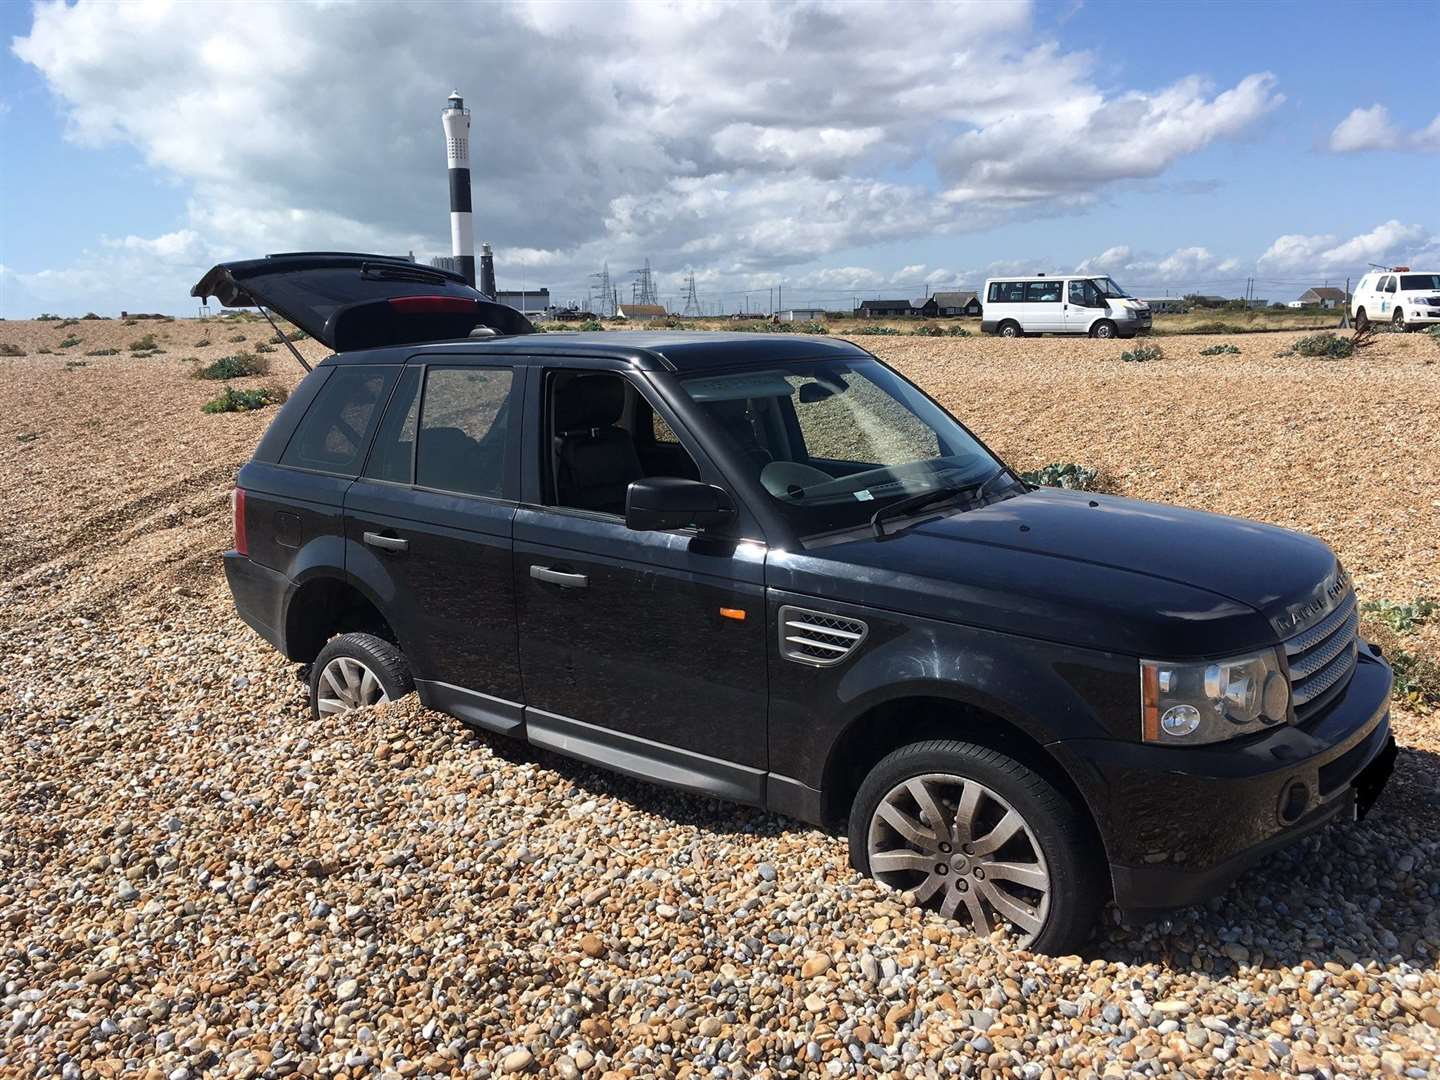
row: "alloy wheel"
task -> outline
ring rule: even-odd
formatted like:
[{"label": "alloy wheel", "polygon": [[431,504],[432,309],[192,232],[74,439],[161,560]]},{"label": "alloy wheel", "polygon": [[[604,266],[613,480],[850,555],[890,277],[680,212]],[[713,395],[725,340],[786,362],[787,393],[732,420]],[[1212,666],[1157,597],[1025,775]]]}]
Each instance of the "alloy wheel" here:
[{"label": "alloy wheel", "polygon": [[359,660],[345,656],[338,656],[331,660],[321,672],[317,705],[320,715],[329,715],[388,701],[388,697],[379,679],[371,669]]},{"label": "alloy wheel", "polygon": [[1020,813],[998,793],[980,782],[953,774],[933,773],[909,778],[894,786],[878,804],[870,822],[867,847],[870,874],[887,886],[912,892],[917,900],[949,918],[965,918],[980,935],[988,935],[999,923],[1008,923],[1027,945],[1043,928],[1050,908],[1051,880],[1046,861],[1033,832]]}]

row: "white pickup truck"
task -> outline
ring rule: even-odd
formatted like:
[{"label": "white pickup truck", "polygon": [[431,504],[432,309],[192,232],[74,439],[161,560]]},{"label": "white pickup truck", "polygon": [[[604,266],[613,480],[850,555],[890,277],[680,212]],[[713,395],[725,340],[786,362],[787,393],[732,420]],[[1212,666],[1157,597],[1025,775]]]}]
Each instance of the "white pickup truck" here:
[{"label": "white pickup truck", "polygon": [[1362,277],[1351,298],[1351,317],[1356,326],[1362,328],[1371,323],[1389,322],[1396,327],[1411,330],[1440,325],[1440,272],[1415,272],[1404,266],[1385,270],[1375,270]]}]

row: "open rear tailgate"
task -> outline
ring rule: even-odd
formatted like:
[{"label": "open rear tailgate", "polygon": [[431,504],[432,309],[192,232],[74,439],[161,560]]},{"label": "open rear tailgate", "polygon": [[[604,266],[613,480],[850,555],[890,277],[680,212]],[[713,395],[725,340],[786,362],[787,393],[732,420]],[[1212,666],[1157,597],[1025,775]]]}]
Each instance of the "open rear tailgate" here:
[{"label": "open rear tailgate", "polygon": [[535,332],[532,324],[517,310],[488,300],[459,275],[392,257],[354,253],[319,252],[284,254],[216,265],[192,289],[193,297],[216,297],[224,307],[265,306],[336,351],[463,338],[482,325],[507,335]]}]

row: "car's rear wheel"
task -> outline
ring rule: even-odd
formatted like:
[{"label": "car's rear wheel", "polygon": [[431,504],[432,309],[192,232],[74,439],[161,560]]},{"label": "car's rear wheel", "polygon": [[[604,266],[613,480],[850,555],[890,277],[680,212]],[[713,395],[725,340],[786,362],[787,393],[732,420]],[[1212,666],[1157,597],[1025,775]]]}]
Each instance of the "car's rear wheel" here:
[{"label": "car's rear wheel", "polygon": [[1019,324],[1013,320],[1005,320],[999,326],[997,330],[998,335],[1007,338],[1023,337],[1023,331]]},{"label": "car's rear wheel", "polygon": [[1363,330],[1369,326],[1369,319],[1364,307],[1360,307],[1356,312],[1355,319],[1356,329]]},{"label": "car's rear wheel", "polygon": [[397,699],[415,688],[404,655],[388,641],[367,633],[346,633],[331,639],[320,652],[310,669],[310,701],[313,716],[320,718]]},{"label": "car's rear wheel", "polygon": [[1111,339],[1117,336],[1117,328],[1114,322],[1107,319],[1098,322],[1092,327],[1091,336],[1101,339]]},{"label": "car's rear wheel", "polygon": [[1024,945],[1042,952],[1071,952],[1081,946],[1093,928],[1103,896],[1097,860],[1083,809],[1034,771],[994,749],[959,741],[939,740],[908,745],[886,756],[864,780],[851,811],[849,842],[853,864],[883,884],[912,893],[916,901],[967,924],[982,936],[1002,927],[1018,935]]}]

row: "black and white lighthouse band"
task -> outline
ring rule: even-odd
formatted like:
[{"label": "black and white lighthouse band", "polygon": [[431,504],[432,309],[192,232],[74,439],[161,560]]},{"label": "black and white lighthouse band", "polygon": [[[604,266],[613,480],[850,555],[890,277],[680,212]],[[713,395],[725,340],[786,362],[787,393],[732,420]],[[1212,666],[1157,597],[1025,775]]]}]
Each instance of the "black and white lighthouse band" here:
[{"label": "black and white lighthouse band", "polygon": [[459,271],[473,287],[476,281],[472,217],[471,187],[468,145],[470,114],[457,90],[450,95],[442,119],[446,135],[449,184],[452,251]]}]

